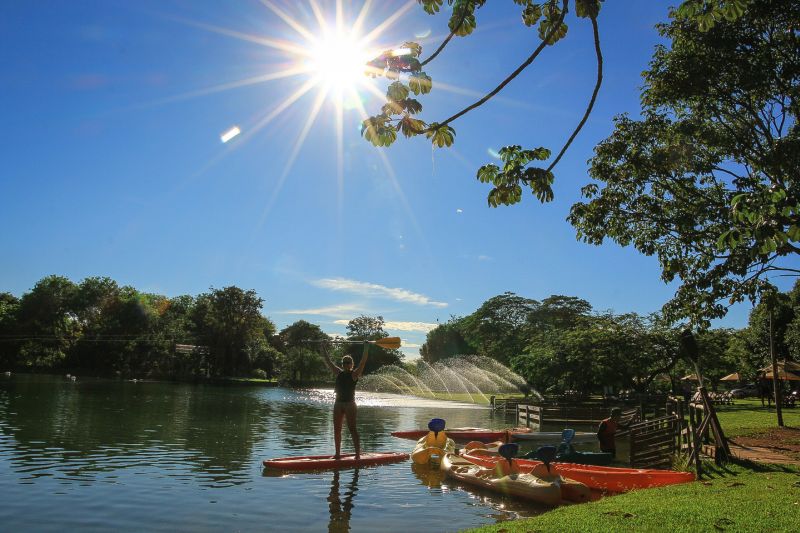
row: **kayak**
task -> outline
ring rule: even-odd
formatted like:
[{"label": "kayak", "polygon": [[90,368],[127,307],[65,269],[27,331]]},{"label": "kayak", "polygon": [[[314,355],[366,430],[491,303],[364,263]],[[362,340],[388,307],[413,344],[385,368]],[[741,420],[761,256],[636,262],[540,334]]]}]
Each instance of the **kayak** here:
[{"label": "kayak", "polygon": [[443,431],[434,436],[434,432],[430,432],[427,436],[420,438],[411,454],[412,461],[416,464],[427,464],[431,463],[436,464],[447,453],[453,453],[455,450],[455,444],[453,439],[446,437]]},{"label": "kayak", "polygon": [[[513,436],[516,435],[530,432],[529,428],[497,429],[474,428],[453,428],[444,430],[448,437],[454,440],[466,441],[475,440],[482,442],[492,442],[498,440],[506,440],[509,434]],[[418,440],[428,434],[428,429],[413,429],[408,431],[392,431],[392,436],[404,439]],[[561,433],[558,433],[559,439],[561,438]]]},{"label": "kayak", "polygon": [[[457,441],[478,441],[487,443],[499,440],[506,440],[510,437],[514,441],[529,442],[535,444],[559,443],[562,439],[562,432],[544,432],[524,431],[528,428],[516,428],[505,430],[499,430],[480,428],[454,428],[445,430],[447,436]],[[417,440],[428,434],[428,429],[400,431],[391,432],[393,436],[406,439]],[[576,432],[572,442],[577,443],[591,443],[597,440],[595,433],[585,432]]]},{"label": "kayak", "polygon": [[[641,469],[622,468],[564,463],[551,463],[551,469],[562,476],[582,483],[590,488],[610,492],[625,492],[630,490],[663,486],[694,481],[695,477],[693,473],[667,470]],[[499,462],[506,460],[497,454],[484,450],[477,449],[462,453],[465,459],[487,468],[491,468]],[[531,472],[536,466],[544,464],[537,460],[518,459],[519,468],[521,472]]]},{"label": "kayak", "polygon": [[[493,430],[481,428],[454,428],[450,429],[445,429],[444,432],[448,437],[458,441],[468,441],[475,440],[483,442],[490,442],[505,439],[506,435],[506,430]],[[391,435],[396,437],[413,440],[418,440],[429,433],[429,429],[419,429],[421,430],[398,431],[392,432]]]},{"label": "kayak", "polygon": [[558,505],[561,501],[561,489],[559,485],[551,481],[546,481],[529,473],[523,473],[501,476],[496,474],[492,468],[485,468],[459,456],[447,453],[441,460],[441,468],[447,476],[458,481],[508,495],[550,506]]},{"label": "kayak", "polygon": [[[575,463],[583,465],[600,465],[605,466],[610,464],[614,458],[613,454],[606,452],[584,452],[575,450],[569,445],[570,451],[559,451],[555,457],[554,462],[565,463]],[[519,457],[522,459],[537,459],[536,455],[537,451],[532,451]],[[486,446],[486,449],[493,451],[490,446]]]},{"label": "kayak", "polygon": [[[529,443],[556,444],[562,441],[563,432],[511,432],[512,441],[517,441]],[[596,433],[588,432],[575,432],[571,440],[572,443],[580,444],[593,443],[597,441]]]},{"label": "kayak", "polygon": [[263,461],[263,466],[276,469],[300,471],[309,470],[320,470],[374,465],[404,461],[410,456],[406,453],[392,452],[361,453],[360,458],[356,459],[354,454],[343,454],[337,460],[333,455],[303,456],[268,459]]},{"label": "kayak", "polygon": [[556,462],[567,463],[573,463],[585,465],[596,465],[605,466],[610,464],[614,458],[613,454],[605,452],[588,452],[575,451],[568,453],[559,453],[556,457]]}]

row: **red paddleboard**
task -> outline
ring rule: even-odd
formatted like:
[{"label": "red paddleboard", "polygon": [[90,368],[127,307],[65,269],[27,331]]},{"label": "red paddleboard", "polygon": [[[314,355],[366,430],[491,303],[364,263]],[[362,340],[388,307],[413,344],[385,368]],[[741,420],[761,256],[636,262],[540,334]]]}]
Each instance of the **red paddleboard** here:
[{"label": "red paddleboard", "polygon": [[372,465],[404,461],[410,457],[407,453],[391,452],[373,452],[369,453],[362,453],[357,460],[353,454],[342,454],[338,460],[333,455],[303,456],[268,459],[263,461],[263,465],[270,468],[299,471],[308,470],[320,470]]}]

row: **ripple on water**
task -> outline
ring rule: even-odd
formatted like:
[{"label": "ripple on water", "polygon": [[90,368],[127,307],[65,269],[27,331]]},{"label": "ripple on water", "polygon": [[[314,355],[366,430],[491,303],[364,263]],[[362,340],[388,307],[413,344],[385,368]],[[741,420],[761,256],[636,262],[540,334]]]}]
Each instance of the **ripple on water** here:
[{"label": "ripple on water", "polygon": [[[265,475],[259,463],[266,457],[327,454],[333,451],[331,406],[334,397],[331,389],[286,390],[255,387],[223,387],[146,383],[128,387],[112,382],[97,382],[88,387],[67,387],[63,382],[41,383],[20,394],[0,395],[0,515],[5,530],[59,531],[64,529],[105,531],[262,530],[266,527],[287,530],[407,530],[410,523],[423,524],[428,531],[450,531],[486,524],[515,515],[516,507],[499,496],[482,494],[446,481],[438,471],[420,471],[407,462],[376,467],[306,474]],[[391,394],[358,392],[359,428],[365,450],[410,451],[413,442],[392,437],[390,431],[423,427],[433,416],[444,416],[450,425],[499,427],[508,423],[476,405],[408,398]],[[353,450],[346,428],[343,437],[343,451]],[[45,509],[58,519],[45,517],[40,509]],[[539,512],[522,507],[520,514]]]}]

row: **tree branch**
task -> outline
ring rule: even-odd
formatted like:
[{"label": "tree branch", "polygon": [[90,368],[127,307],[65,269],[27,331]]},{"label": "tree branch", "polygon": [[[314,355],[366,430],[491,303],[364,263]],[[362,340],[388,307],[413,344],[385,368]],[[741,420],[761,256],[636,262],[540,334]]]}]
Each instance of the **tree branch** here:
[{"label": "tree branch", "polygon": [[591,20],[593,30],[595,49],[597,61],[597,79],[590,101],[582,119],[553,162],[548,166],[547,171],[550,172],[558,163],[586,122],[592,110],[602,83],[603,73],[603,59],[600,44],[598,27],[596,17],[592,17]]},{"label": "tree branch", "polygon": [[[479,100],[455,114],[443,121],[435,124],[439,127],[445,126],[472,110],[482,105],[498,93],[532,63],[547,44],[550,39],[561,26],[566,15],[568,0],[562,0],[562,10],[557,24],[553,25],[550,31],[545,37],[542,42],[526,60],[506,78],[494,89]],[[434,130],[430,127],[416,133],[427,133]]]},{"label": "tree branch", "polygon": [[434,59],[446,46],[460,28],[466,18],[468,13],[466,9],[458,24],[455,28],[444,40],[432,55],[425,60],[420,63],[420,66],[424,66]]}]

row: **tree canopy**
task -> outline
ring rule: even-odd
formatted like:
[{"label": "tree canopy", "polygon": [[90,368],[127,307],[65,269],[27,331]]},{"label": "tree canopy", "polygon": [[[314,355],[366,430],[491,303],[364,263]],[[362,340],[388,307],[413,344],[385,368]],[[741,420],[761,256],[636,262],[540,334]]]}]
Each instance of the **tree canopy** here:
[{"label": "tree canopy", "polygon": [[731,303],[757,297],[761,279],[772,273],[800,273],[785,257],[797,255],[800,238],[800,131],[798,127],[798,82],[800,78],[800,39],[797,28],[800,6],[795,2],[755,0],[732,21],[721,15],[710,28],[678,16],[658,29],[670,42],[670,46],[659,46],[644,77],[642,119],[617,116],[613,134],[596,147],[589,174],[595,180],[581,190],[587,201],[573,205],[569,218],[583,241],[600,245],[607,237],[622,245],[633,245],[641,254],[658,256],[664,281],[681,280],[679,288],[664,310],[671,319],[689,318],[696,325],[707,326],[709,319],[722,317]]}]

